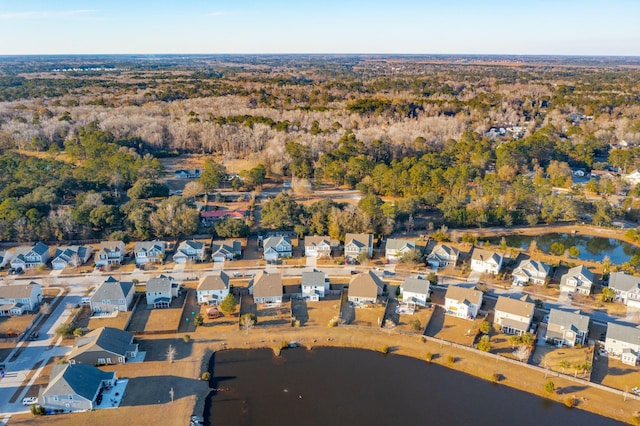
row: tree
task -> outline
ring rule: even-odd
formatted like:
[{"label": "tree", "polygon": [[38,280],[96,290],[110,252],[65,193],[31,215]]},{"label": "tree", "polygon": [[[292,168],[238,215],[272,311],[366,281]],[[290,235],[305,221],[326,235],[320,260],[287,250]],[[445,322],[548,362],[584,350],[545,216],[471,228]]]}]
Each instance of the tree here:
[{"label": "tree", "polygon": [[606,303],[609,302],[613,302],[616,296],[616,291],[609,287],[603,287],[602,289],[601,300]]},{"label": "tree", "polygon": [[300,222],[300,216],[303,212],[303,207],[294,201],[288,194],[280,193],[274,198],[264,203],[262,210],[262,223],[263,227],[274,229],[290,229]]},{"label": "tree", "polygon": [[110,228],[119,223],[120,219],[120,213],[119,209],[115,206],[111,205],[104,205],[96,207],[92,210],[89,215],[89,219],[92,225],[96,228],[102,230]]},{"label": "tree", "polygon": [[137,180],[133,186],[126,192],[130,199],[145,199],[157,197],[167,197],[169,194],[169,187],[158,181],[146,178]]},{"label": "tree", "polygon": [[438,284],[438,277],[436,273],[434,272],[430,272],[427,276],[426,278],[432,286]]},{"label": "tree", "polygon": [[575,246],[571,246],[568,250],[568,254],[570,257],[577,258],[580,256],[580,250]]},{"label": "tree", "polygon": [[202,314],[200,313],[198,313],[194,318],[194,326],[198,327],[203,325],[204,323],[204,318]]},{"label": "tree", "polygon": [[479,343],[477,345],[477,349],[484,352],[490,352],[491,348],[490,339],[488,335],[483,335],[480,339]]},{"label": "tree", "polygon": [[205,192],[204,187],[201,182],[195,180],[187,183],[184,188],[182,193],[184,197],[189,198],[194,198],[201,195]]},{"label": "tree", "polygon": [[240,327],[246,331],[246,334],[248,334],[250,329],[257,323],[257,319],[255,315],[248,313],[243,315],[240,319]]},{"label": "tree", "polygon": [[226,177],[226,170],[224,166],[208,158],[205,162],[204,167],[198,180],[206,192],[211,192],[218,188],[223,179]]},{"label": "tree", "polygon": [[548,380],[544,385],[544,389],[547,393],[551,394],[555,392],[556,388],[554,382],[550,380]]},{"label": "tree", "polygon": [[218,221],[214,225],[214,229],[218,237],[225,238],[236,238],[245,237],[249,235],[250,229],[248,225],[242,220],[235,218],[228,217]]},{"label": "tree", "polygon": [[81,337],[84,333],[83,329],[79,327],[78,327],[73,330],[73,336],[76,337]]},{"label": "tree", "polygon": [[198,210],[190,206],[186,200],[180,197],[171,197],[162,201],[155,212],[150,215],[149,220],[156,236],[161,237],[175,237],[181,235],[192,235],[198,228],[200,216]]},{"label": "tree", "polygon": [[245,185],[250,189],[261,186],[264,182],[266,177],[266,169],[264,165],[258,164],[257,166],[249,170],[242,171],[240,174],[244,179]]},{"label": "tree", "polygon": [[481,333],[485,334],[486,336],[491,330],[491,324],[487,321],[483,321],[480,325],[479,329]]},{"label": "tree", "polygon": [[171,363],[174,363],[175,358],[177,354],[177,350],[176,349],[173,345],[169,345],[169,346],[166,353],[166,360]]},{"label": "tree", "polygon": [[413,321],[412,326],[415,332],[416,331],[422,331],[422,326],[420,320],[417,319]]},{"label": "tree", "polygon": [[237,304],[235,297],[230,291],[220,304],[220,309],[223,313],[227,314],[231,314],[235,311]]},{"label": "tree", "polygon": [[565,251],[565,247],[563,243],[555,242],[551,244],[550,249],[551,253],[557,256],[559,256],[563,255]]},{"label": "tree", "polygon": [[531,346],[522,344],[518,346],[515,352],[515,356],[522,362],[527,359],[528,359],[530,352],[530,347]]}]

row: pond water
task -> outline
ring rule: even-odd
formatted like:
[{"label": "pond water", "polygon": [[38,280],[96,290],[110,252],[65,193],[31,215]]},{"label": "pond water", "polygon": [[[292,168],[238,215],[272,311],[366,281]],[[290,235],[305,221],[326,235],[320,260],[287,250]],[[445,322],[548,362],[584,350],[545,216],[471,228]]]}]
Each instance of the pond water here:
[{"label": "pond water", "polygon": [[558,403],[500,385],[494,384],[444,367],[408,357],[392,355],[385,356],[377,352],[353,349],[317,348],[310,351],[299,348],[284,351],[280,357],[274,357],[271,350],[237,350],[217,352],[211,360],[212,386],[217,390],[210,393],[205,406],[205,417],[207,424],[222,425],[441,425],[582,425],[612,425],[621,423],[577,409],[569,409]]},{"label": "pond water", "polygon": [[[600,262],[607,256],[610,258],[613,264],[621,264],[627,262],[633,255],[640,254],[640,248],[634,246],[625,242],[611,238],[596,237],[576,234],[576,235],[561,233],[551,233],[538,236],[532,236],[512,235],[504,237],[507,245],[510,247],[528,249],[533,239],[537,241],[537,248],[545,253],[549,254],[551,245],[557,242],[564,245],[565,249],[575,246],[579,249],[580,253],[577,259]],[[493,238],[481,239],[478,243],[487,240],[492,244],[500,244],[502,236]]]}]

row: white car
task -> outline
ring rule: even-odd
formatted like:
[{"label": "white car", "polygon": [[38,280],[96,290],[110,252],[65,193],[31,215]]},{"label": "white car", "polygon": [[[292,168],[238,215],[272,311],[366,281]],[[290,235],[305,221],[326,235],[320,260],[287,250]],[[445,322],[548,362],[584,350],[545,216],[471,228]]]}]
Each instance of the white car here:
[{"label": "white car", "polygon": [[22,400],[22,404],[25,406],[28,406],[39,403],[38,402],[38,398],[36,397],[26,397]]}]

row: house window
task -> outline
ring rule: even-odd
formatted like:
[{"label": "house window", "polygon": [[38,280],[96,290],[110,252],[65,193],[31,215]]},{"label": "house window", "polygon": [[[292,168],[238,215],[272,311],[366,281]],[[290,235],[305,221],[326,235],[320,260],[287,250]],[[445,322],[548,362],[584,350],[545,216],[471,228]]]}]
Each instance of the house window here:
[{"label": "house window", "polygon": [[56,395],[57,396],[53,396],[53,401],[59,401],[59,397]]}]

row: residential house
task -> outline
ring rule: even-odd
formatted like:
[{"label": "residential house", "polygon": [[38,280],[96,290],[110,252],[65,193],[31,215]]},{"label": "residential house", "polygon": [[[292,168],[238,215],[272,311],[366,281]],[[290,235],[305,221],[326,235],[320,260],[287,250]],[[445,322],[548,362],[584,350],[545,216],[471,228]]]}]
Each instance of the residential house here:
[{"label": "residential house", "polygon": [[305,252],[305,257],[330,257],[332,248],[331,241],[330,237],[326,236],[305,236],[304,242]]},{"label": "residential house", "polygon": [[354,275],[351,277],[348,289],[348,301],[358,305],[365,304],[375,304],[377,301],[377,297],[383,293],[384,283],[372,270]]},{"label": "residential house", "polygon": [[521,300],[503,296],[499,296],[495,307],[494,324],[500,325],[502,332],[506,334],[515,334],[520,335],[529,331],[532,323],[535,305],[527,301],[527,296],[524,296]]},{"label": "residential house", "polygon": [[40,405],[47,410],[61,410],[66,412],[95,410],[97,404],[96,400],[104,387],[113,385],[117,380],[116,373],[103,371],[92,365],[80,364],[54,364],[51,372],[49,382],[46,388],[40,391],[38,400]]},{"label": "residential house", "polygon": [[455,267],[459,257],[459,250],[453,247],[447,245],[441,244],[437,244],[433,249],[426,259],[427,263],[431,268],[436,269],[451,266]]},{"label": "residential house", "polygon": [[137,242],[134,249],[135,261],[137,265],[140,265],[148,263],[159,263],[165,260],[166,243],[163,241],[154,240],[156,241],[151,241]]},{"label": "residential house", "polygon": [[357,234],[347,233],[345,237],[344,253],[345,259],[352,260],[356,260],[361,253],[365,253],[370,259],[373,255],[373,234]]},{"label": "residential house", "polygon": [[123,241],[102,241],[100,246],[94,257],[94,263],[98,266],[104,266],[108,265],[121,264],[126,253],[125,250],[125,245]]},{"label": "residential house", "polygon": [[324,298],[326,293],[330,288],[330,283],[328,278],[325,273],[313,270],[312,272],[303,272],[301,284],[303,298],[312,301],[317,301]]},{"label": "residential house", "polygon": [[572,347],[578,344],[582,345],[586,342],[589,326],[589,316],[580,314],[579,311],[573,312],[556,309],[551,308],[547,328],[546,341],[558,345],[564,345]]},{"label": "residential house", "polygon": [[502,256],[495,252],[474,247],[471,259],[471,270],[473,271],[485,273],[498,274],[502,266],[503,258]]},{"label": "residential house", "polygon": [[561,277],[560,288],[561,292],[568,292],[572,293],[576,292],[587,295],[591,294],[592,287],[594,282],[594,274],[582,265],[569,269],[570,270]]},{"label": "residential house", "polygon": [[430,296],[430,284],[429,280],[417,278],[406,278],[399,288],[403,297],[403,303],[415,304],[423,307],[427,305],[427,300]]},{"label": "residential house", "polygon": [[249,291],[251,295],[253,295],[255,303],[271,303],[278,304],[282,303],[283,293],[282,273],[270,273],[266,271],[260,271],[249,283]]},{"label": "residential house", "polygon": [[414,242],[410,240],[400,239],[387,239],[385,246],[385,257],[388,262],[393,263],[398,261],[406,254],[411,252],[415,250],[415,246]]},{"label": "residential house", "polygon": [[63,246],[56,249],[52,262],[52,270],[62,270],[68,266],[72,266],[76,267],[87,262],[93,253],[93,248],[90,246],[79,246],[76,245],[72,246]]},{"label": "residential house", "polygon": [[227,218],[243,220],[247,214],[246,210],[239,209],[237,210],[219,209],[212,211],[205,211],[201,212],[200,216],[203,223],[212,222]]},{"label": "residential house", "polygon": [[621,302],[629,307],[640,308],[640,277],[629,275],[622,272],[616,272],[610,274],[608,286],[615,291],[616,295],[615,300]]},{"label": "residential house", "polygon": [[46,244],[39,242],[32,246],[22,246],[14,248],[10,262],[12,268],[23,268],[21,269],[35,268],[39,266],[45,266],[50,258],[49,248]]},{"label": "residential house", "polygon": [[175,179],[176,178],[180,179],[195,178],[199,178],[201,175],[201,171],[200,169],[188,170],[183,169],[179,169],[174,172]]},{"label": "residential house", "polygon": [[0,316],[22,315],[26,312],[35,312],[42,302],[43,297],[42,290],[40,285],[32,281],[28,284],[22,284],[4,285],[0,286]]},{"label": "residential house", "polygon": [[138,344],[133,343],[134,335],[126,331],[110,327],[100,327],[77,339],[76,343],[67,358],[70,364],[106,365],[115,364],[124,364],[129,360],[138,356]]},{"label": "residential house", "polygon": [[135,290],[133,282],[123,282],[119,281],[110,275],[104,282],[99,285],[93,294],[90,299],[91,312],[115,312],[119,311],[124,312],[128,311],[134,298]]},{"label": "residential house", "polygon": [[286,258],[292,256],[292,245],[291,241],[288,237],[282,236],[273,236],[275,237],[270,237],[263,240],[263,255],[265,260],[270,261],[276,260],[280,258]]},{"label": "residential house", "polygon": [[206,260],[205,243],[193,240],[188,240],[181,242],[173,256],[174,262],[178,264],[183,264],[189,262],[202,262]]},{"label": "residential house", "polygon": [[241,241],[235,240],[224,240],[222,241],[216,241],[212,242],[212,260],[215,262],[222,262],[226,260],[232,260],[241,257],[242,253],[242,245]]},{"label": "residential house", "polygon": [[483,296],[482,292],[474,288],[455,285],[450,285],[447,290],[445,296],[445,308],[446,314],[452,315],[464,319],[474,319],[477,315],[482,303]]},{"label": "residential house", "polygon": [[607,331],[605,343],[605,349],[609,356],[619,359],[625,364],[634,366],[637,365],[640,357],[640,328],[637,327],[621,325],[616,323],[610,322],[607,327]]},{"label": "residential house", "polygon": [[230,286],[229,281],[229,277],[223,270],[218,273],[205,275],[201,278],[197,287],[197,300],[199,304],[218,305],[222,302],[229,292]]},{"label": "residential house", "polygon": [[178,296],[180,291],[180,284],[175,281],[173,277],[165,275],[160,275],[159,277],[153,278],[148,280],[146,286],[146,296],[147,306],[152,307],[155,309],[160,308],[169,308],[171,303],[172,299]]},{"label": "residential house", "polygon": [[520,263],[514,270],[512,274],[513,281],[513,285],[518,286],[524,286],[532,284],[544,285],[549,274],[550,268],[549,266],[541,262],[534,260],[528,259],[520,262]]}]

